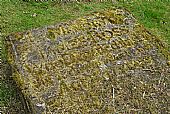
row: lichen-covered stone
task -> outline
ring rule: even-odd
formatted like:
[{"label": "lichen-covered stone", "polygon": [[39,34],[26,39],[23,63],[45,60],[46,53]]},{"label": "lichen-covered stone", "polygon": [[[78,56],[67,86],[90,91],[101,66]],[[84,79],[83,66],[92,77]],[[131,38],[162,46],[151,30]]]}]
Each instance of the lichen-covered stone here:
[{"label": "lichen-covered stone", "polygon": [[124,113],[168,113],[168,91],[170,71],[169,65],[170,53],[166,44],[146,30],[143,26],[138,23],[132,15],[127,10],[113,8],[113,9],[106,11],[94,13],[75,20],[57,24],[53,26],[49,26],[42,28],[35,29],[21,33],[15,33],[7,37],[8,53],[8,60],[13,66],[13,77],[16,81],[21,89],[23,94],[30,100],[30,104],[35,114],[67,114],[101,114]]}]

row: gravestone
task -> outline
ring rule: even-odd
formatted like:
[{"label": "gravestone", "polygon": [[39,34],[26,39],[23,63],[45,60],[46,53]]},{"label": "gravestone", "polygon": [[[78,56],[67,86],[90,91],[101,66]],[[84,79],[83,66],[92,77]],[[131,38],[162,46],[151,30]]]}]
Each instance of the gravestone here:
[{"label": "gravestone", "polygon": [[169,82],[170,70],[170,55],[167,44],[147,31],[143,26],[138,23],[131,13],[123,9],[114,8],[109,10],[98,12],[73,20],[54,25],[12,34],[6,38],[6,41],[8,53],[8,60],[13,69],[13,78],[21,89],[23,94],[29,101],[32,111],[36,114],[56,114],[61,113],[65,114],[69,113],[84,114],[100,114],[123,113],[168,113]]}]

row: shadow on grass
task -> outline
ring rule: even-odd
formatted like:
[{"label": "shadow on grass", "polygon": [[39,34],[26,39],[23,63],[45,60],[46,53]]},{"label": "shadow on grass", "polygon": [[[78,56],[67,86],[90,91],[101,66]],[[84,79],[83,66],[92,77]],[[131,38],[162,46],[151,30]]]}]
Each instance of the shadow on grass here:
[{"label": "shadow on grass", "polygon": [[1,36],[0,53],[1,53],[0,58],[0,114],[32,114],[32,112],[28,102],[27,98],[24,97],[20,89],[17,85],[15,81],[13,80],[12,75],[12,66],[7,62],[6,57],[6,50],[5,46],[3,42],[5,37]]},{"label": "shadow on grass", "polygon": [[31,114],[31,111],[27,98],[25,98],[21,92],[20,88],[18,88],[16,82],[12,79],[11,75],[12,77],[12,71],[11,67],[8,63],[4,62],[1,64],[3,64],[1,68],[2,68],[1,72],[2,76],[0,82],[0,90],[1,88],[0,96],[1,100],[0,105],[0,110],[2,113],[3,114]]}]

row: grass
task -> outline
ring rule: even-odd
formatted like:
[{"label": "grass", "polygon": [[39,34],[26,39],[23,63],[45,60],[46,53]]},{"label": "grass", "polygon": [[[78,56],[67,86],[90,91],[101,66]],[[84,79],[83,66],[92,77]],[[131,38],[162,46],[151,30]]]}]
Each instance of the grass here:
[{"label": "grass", "polygon": [[127,2],[120,2],[120,6],[123,6],[130,10],[135,16],[139,21],[141,23],[149,30],[154,34],[162,38],[168,42],[170,45],[170,26],[169,28],[170,22],[170,1],[168,0],[148,1],[146,3],[146,0],[133,0],[135,1]]},{"label": "grass", "polygon": [[[116,6],[124,7],[131,11],[134,15],[139,21],[142,24],[154,34],[162,38],[168,42],[170,45],[170,27],[167,25],[170,25],[170,2],[167,0],[157,1],[135,0],[128,2],[120,1],[114,4],[112,4],[109,2],[101,3],[97,3],[93,2],[84,4],[85,3],[71,3],[63,5],[64,4],[57,4],[53,2],[44,2],[40,3],[32,2],[24,2],[21,0],[0,0],[1,5],[0,10],[0,19],[1,31],[1,35],[6,36],[14,32],[24,31],[32,28],[41,27],[52,24],[65,21],[72,19],[72,20],[95,11],[102,10]],[[5,106],[8,104],[10,96],[14,96],[15,93],[8,84],[4,83],[4,80],[0,80],[0,108],[1,106]],[[2,48],[1,56],[0,56],[3,61],[5,61],[5,53],[3,39],[1,36],[0,43],[0,48]]]},{"label": "grass", "polygon": [[74,19],[83,15],[88,14],[91,12],[96,11],[107,8],[111,8],[114,5],[118,6],[122,6],[126,8],[131,11],[140,22],[141,23],[155,34],[161,37],[162,37],[166,38],[170,43],[170,29],[168,25],[170,25],[170,2],[167,1],[169,0],[159,1],[154,1],[138,0],[134,0],[130,2],[126,2],[120,1],[115,4],[111,4],[110,2],[100,3],[88,3],[84,4],[82,3],[76,4],[72,3],[64,5],[58,4],[53,3],[55,2],[42,2],[38,3],[34,2],[24,2],[21,0],[17,0],[11,1],[7,0],[3,0],[1,3],[3,4],[0,10],[1,10],[1,17],[2,23],[1,21],[2,30],[6,35],[12,33],[10,32],[14,32],[23,31],[29,29],[43,26],[56,23],[58,22],[65,21],[70,19]]}]

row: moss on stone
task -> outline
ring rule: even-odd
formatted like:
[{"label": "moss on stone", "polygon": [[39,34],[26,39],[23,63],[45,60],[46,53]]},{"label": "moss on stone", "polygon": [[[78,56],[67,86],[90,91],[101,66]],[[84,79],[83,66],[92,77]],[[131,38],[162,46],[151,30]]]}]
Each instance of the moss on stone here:
[{"label": "moss on stone", "polygon": [[11,38],[7,41],[9,53],[8,59],[14,67],[14,71],[13,78],[19,83],[24,95],[29,98],[34,113],[85,113],[99,113],[103,114],[118,113],[168,113],[168,93],[167,95],[169,80],[169,58],[170,54],[167,45],[150,33],[136,21],[134,17],[126,10],[113,8],[113,9],[106,11],[93,13],[93,14],[67,22],[54,25],[22,33],[22,39],[17,34],[9,36]]}]

